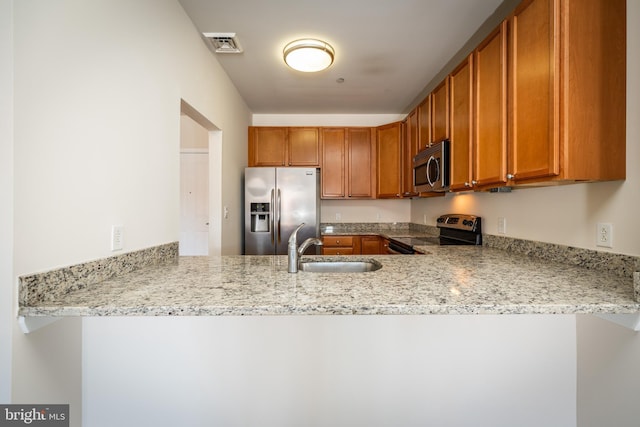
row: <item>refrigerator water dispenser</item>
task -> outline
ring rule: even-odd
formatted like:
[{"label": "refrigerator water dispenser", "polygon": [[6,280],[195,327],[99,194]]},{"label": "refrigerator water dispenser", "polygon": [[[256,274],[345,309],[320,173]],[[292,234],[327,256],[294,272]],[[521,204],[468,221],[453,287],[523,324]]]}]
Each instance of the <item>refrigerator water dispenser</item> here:
[{"label": "refrigerator water dispenser", "polygon": [[251,232],[269,232],[270,216],[270,203],[250,203],[251,221]]}]

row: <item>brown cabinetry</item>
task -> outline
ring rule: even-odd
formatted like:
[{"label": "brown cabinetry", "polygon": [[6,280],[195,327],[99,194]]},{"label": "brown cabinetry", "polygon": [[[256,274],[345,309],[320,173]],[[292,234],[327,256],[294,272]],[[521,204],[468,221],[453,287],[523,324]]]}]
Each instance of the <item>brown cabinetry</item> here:
[{"label": "brown cabinetry", "polygon": [[436,142],[450,137],[449,136],[449,78],[447,77],[431,92],[431,118],[431,142]]},{"label": "brown cabinetry", "polygon": [[320,167],[320,152],[319,129],[312,127],[249,127],[249,133],[248,162],[249,166],[269,166],[273,167],[300,166]]},{"label": "brown cabinetry", "polygon": [[413,180],[413,159],[418,151],[418,112],[415,108],[407,117],[403,125],[402,158],[401,166],[402,180],[402,197],[412,197],[418,195],[415,191]]},{"label": "brown cabinetry", "polygon": [[384,254],[382,243],[383,239],[379,236],[371,235],[373,236],[361,236],[361,254],[365,255],[366,254],[374,255],[377,254]]},{"label": "brown cabinetry", "polygon": [[364,254],[368,255],[385,254],[386,252],[383,245],[383,238],[377,235],[341,235],[337,236],[322,236],[323,243],[322,250],[322,255],[357,255]]},{"label": "brown cabinetry", "polygon": [[360,251],[359,244],[359,240],[357,236],[323,236],[322,241],[323,241],[322,252],[323,255],[349,255],[358,254]]},{"label": "brown cabinetry", "polygon": [[473,55],[471,54],[449,75],[450,87],[450,170],[450,187],[452,191],[468,189],[471,187],[472,175],[472,135],[473,129],[472,104],[473,82]]},{"label": "brown cabinetry", "polygon": [[401,122],[397,122],[386,125],[377,127],[377,198],[401,198],[402,174],[402,160],[401,155],[402,151],[401,142]]},{"label": "brown cabinetry", "polygon": [[506,47],[507,35],[506,22],[502,22],[474,51],[474,66],[475,70],[474,89],[474,98],[473,177],[472,183],[474,187],[482,188],[502,185],[506,183],[507,151],[507,64]]},{"label": "brown cabinetry", "polygon": [[428,147],[432,141],[431,130],[431,95],[429,95],[417,106],[418,122],[418,152]]},{"label": "brown cabinetry", "polygon": [[534,184],[539,182],[625,179],[626,118],[626,0],[524,0],[508,19],[509,31],[509,161],[506,177],[514,184]]},{"label": "brown cabinetry", "polygon": [[375,198],[375,147],[374,130],[370,128],[321,128],[322,154],[322,198],[328,199],[355,198]]},{"label": "brown cabinetry", "polygon": [[451,142],[451,191],[493,187],[506,184],[507,149],[506,128],[507,124],[506,105],[506,23],[502,23],[450,74],[450,98],[451,110],[450,114]]}]

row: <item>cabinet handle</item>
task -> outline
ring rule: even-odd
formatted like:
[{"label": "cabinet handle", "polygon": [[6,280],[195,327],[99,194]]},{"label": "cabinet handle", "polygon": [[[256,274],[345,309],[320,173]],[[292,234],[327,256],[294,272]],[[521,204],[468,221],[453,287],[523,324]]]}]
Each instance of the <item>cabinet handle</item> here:
[{"label": "cabinet handle", "polygon": [[515,175],[513,174],[508,173],[506,177],[510,180],[515,178]]},{"label": "cabinet handle", "polygon": [[465,182],[464,185],[466,187],[471,187],[471,184],[469,182]]},{"label": "cabinet handle", "polygon": [[471,184],[474,186],[478,184],[478,181],[474,180],[472,180]]}]

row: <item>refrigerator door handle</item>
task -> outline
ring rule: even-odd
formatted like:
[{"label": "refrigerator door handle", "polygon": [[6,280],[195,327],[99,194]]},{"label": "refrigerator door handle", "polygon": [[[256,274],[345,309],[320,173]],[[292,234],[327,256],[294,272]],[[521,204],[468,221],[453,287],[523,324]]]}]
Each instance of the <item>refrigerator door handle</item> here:
[{"label": "refrigerator door handle", "polygon": [[282,242],[281,241],[281,197],[282,199],[281,192],[281,191],[278,187],[277,192],[277,229],[278,243]]},{"label": "refrigerator door handle", "polygon": [[275,240],[275,227],[274,210],[275,212],[274,205],[274,189],[271,189],[270,198],[270,207],[269,212],[271,220],[270,229],[271,243],[274,244]]}]

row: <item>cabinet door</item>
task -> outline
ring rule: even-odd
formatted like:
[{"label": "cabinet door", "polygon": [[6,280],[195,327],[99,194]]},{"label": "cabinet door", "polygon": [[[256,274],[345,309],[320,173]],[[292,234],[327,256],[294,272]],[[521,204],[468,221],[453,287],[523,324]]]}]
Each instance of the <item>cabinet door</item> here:
[{"label": "cabinet door", "polygon": [[382,238],[378,236],[361,236],[361,254],[373,255],[378,254],[382,254]]},{"label": "cabinet door", "polygon": [[401,198],[401,122],[397,122],[378,127],[377,132],[377,198]]},{"label": "cabinet door", "polygon": [[402,158],[402,197],[412,197],[418,194],[414,191],[413,178],[413,157],[417,154],[418,148],[418,113],[416,108],[407,116],[403,141]]},{"label": "cabinet door", "polygon": [[450,186],[451,190],[463,190],[471,188],[472,168],[472,105],[473,75],[473,56],[469,55],[450,75],[451,119],[451,142],[450,177],[451,181]]},{"label": "cabinet door", "polygon": [[507,145],[506,74],[506,20],[484,40],[475,51],[475,93],[474,126],[475,130],[474,139],[474,178],[476,186],[488,186],[506,184]]},{"label": "cabinet door", "polygon": [[288,166],[320,166],[320,155],[319,132],[319,128],[288,128]]},{"label": "cabinet door", "polygon": [[283,127],[249,127],[249,158],[248,160],[249,166],[285,166],[286,151],[287,143],[287,128]]},{"label": "cabinet door", "polygon": [[509,165],[508,172],[515,181],[557,175],[559,171],[559,35],[555,26],[559,18],[559,0],[527,0],[520,4],[509,19],[509,41],[510,45],[509,66],[509,117],[510,121],[509,156]]},{"label": "cabinet door", "polygon": [[321,176],[322,188],[322,198],[345,198],[345,159],[346,149],[345,130],[342,128],[321,128],[322,150],[322,164],[323,164]]},{"label": "cabinet door", "polygon": [[373,137],[371,128],[347,128],[347,148],[348,152],[346,165],[347,181],[347,191],[348,197],[357,198],[373,198],[375,194],[375,141]]},{"label": "cabinet door", "polygon": [[432,116],[432,142],[437,142],[447,138],[449,138],[449,79],[448,77],[437,86],[431,94],[432,104],[431,112]]},{"label": "cabinet door", "polygon": [[431,130],[431,95],[428,95],[418,107],[418,152],[428,147],[430,142],[432,141]]}]

